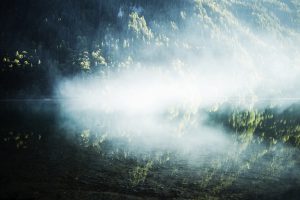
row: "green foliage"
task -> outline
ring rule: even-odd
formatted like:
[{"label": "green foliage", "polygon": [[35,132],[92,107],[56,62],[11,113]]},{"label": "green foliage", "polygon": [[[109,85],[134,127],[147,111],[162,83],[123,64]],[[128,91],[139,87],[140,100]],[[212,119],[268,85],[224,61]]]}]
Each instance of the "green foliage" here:
[{"label": "green foliage", "polygon": [[104,65],[106,66],[107,64],[105,58],[104,58],[100,49],[97,50],[92,52],[92,55],[93,59],[98,63],[96,64]]},{"label": "green foliage", "polygon": [[91,64],[89,56],[89,53],[86,51],[85,51],[79,55],[81,55],[82,56],[78,58],[79,63],[82,70],[90,70],[91,68]]},{"label": "green foliage", "polygon": [[138,166],[133,169],[132,170],[130,173],[131,178],[131,182],[133,186],[135,186],[142,182],[144,182],[148,174],[149,170],[151,170],[152,166],[153,166],[153,162],[151,161],[150,161],[145,164],[147,165],[142,166]]},{"label": "green foliage", "polygon": [[100,48],[96,50],[91,52],[91,53],[88,51],[84,51],[79,54],[78,58],[77,63],[79,63],[80,69],[84,71],[88,71],[92,70],[94,71],[103,67],[107,66],[107,64],[106,60],[103,55]]},{"label": "green foliage", "polygon": [[2,71],[10,70],[15,69],[25,69],[29,67],[29,68],[40,65],[41,63],[40,59],[36,56],[34,55],[30,55],[27,51],[23,50],[24,51],[19,51],[17,50],[13,56],[3,56],[2,61]]},{"label": "green foliage", "polygon": [[32,147],[32,143],[35,139],[35,141],[40,141],[42,138],[43,137],[39,134],[35,134],[32,132],[28,133],[24,132],[19,132],[9,131],[8,134],[4,135],[3,142],[7,144],[10,144],[14,146],[19,150],[31,148]]},{"label": "green foliage", "polygon": [[145,16],[139,16],[137,12],[132,12],[131,14],[130,12],[128,26],[129,30],[131,30],[135,33],[137,38],[140,38],[144,40],[149,40],[153,38],[153,34],[150,28],[148,28],[146,21],[144,17]]},{"label": "green foliage", "polygon": [[[184,39],[171,35],[181,30],[181,23],[166,10],[159,8],[163,1],[155,5],[148,1],[149,7],[145,7],[146,12],[142,15],[132,11],[126,19],[126,29],[132,34],[120,33],[120,22],[111,13],[116,6],[112,3],[108,3],[101,6],[90,6],[102,1],[93,1],[89,5],[87,1],[83,1],[77,5],[87,5],[78,7],[81,14],[74,14],[67,17],[59,16],[62,9],[50,9],[55,13],[46,13],[44,23],[38,18],[37,28],[39,36],[28,43],[33,44],[24,51],[14,47],[12,53],[1,57],[2,71],[28,69],[38,66],[48,69],[50,74],[54,73],[50,67],[54,63],[58,71],[66,70],[65,76],[74,70],[74,75],[83,71],[87,74],[113,66],[117,70],[128,69],[140,59],[144,59],[148,55],[142,55],[141,50],[134,45],[142,40],[152,46],[152,42],[163,51],[178,49],[184,49],[182,57],[189,54],[185,51],[189,49],[194,53],[198,53],[197,48],[210,49],[204,46],[207,41],[196,45],[189,43]],[[255,169],[260,167],[261,179],[267,180],[268,176],[280,175],[288,167],[286,163],[292,159],[288,156],[298,156],[281,147],[282,143],[300,148],[300,138],[299,111],[294,111],[290,113],[277,113],[276,109],[260,111],[255,109],[243,110],[234,108],[228,110],[224,116],[217,118],[222,111],[221,105],[214,105],[211,110],[210,121],[214,121],[216,126],[224,125],[230,133],[235,142],[230,152],[213,157],[209,157],[204,161],[206,165],[199,163],[192,167],[178,157],[161,151],[153,156],[150,152],[143,157],[145,163],[129,169],[130,184],[137,187],[150,178],[149,173],[153,169],[154,163],[162,178],[174,180],[174,185],[169,185],[163,180],[150,180],[157,184],[157,188],[165,187],[161,191],[169,189],[175,185],[179,192],[185,190],[190,192],[188,198],[192,197],[194,192],[205,191],[198,199],[214,199],[240,180],[244,180],[247,175],[256,173]],[[292,26],[300,24],[300,1],[294,0],[288,2],[272,1],[254,1],[249,2],[240,0],[228,1],[202,0],[194,0],[192,6],[193,13],[188,9],[183,8],[173,11],[184,20],[192,19],[192,29],[197,33],[208,33],[204,39],[209,39],[238,48],[241,44],[231,35],[240,34],[252,43],[255,34],[249,33],[248,28],[252,26],[259,30],[273,31],[277,34],[288,33],[299,39],[299,34],[295,31],[300,29]],[[100,150],[101,156],[105,153],[114,155],[108,159],[115,160],[111,170],[120,169],[124,162],[128,162],[132,166],[136,158],[128,155],[132,152],[113,146],[107,145],[111,139],[106,132],[95,133],[88,128],[78,134],[78,140],[83,147],[95,150]],[[197,109],[185,107],[183,113],[178,107],[170,109],[168,114],[169,120],[178,124],[174,131],[175,135],[180,137],[197,125]],[[18,149],[26,149],[30,143],[30,139],[41,140],[41,136],[17,133],[10,133],[3,138],[3,143],[10,143]],[[103,7],[110,8],[103,16],[98,16],[94,8],[98,9]],[[43,52],[51,62],[47,66],[45,60],[41,61]],[[180,63],[175,64],[176,68],[185,68],[184,62],[179,59]],[[262,148],[255,148],[257,143],[267,145]],[[151,62],[160,60],[160,55],[155,57]],[[131,140],[131,135],[126,133],[126,139]],[[147,25],[151,19],[151,28]],[[60,25],[56,27],[55,24],[65,24],[65,26]],[[169,20],[163,21],[158,20],[162,18]],[[156,25],[157,29],[153,28],[152,24]],[[37,46],[42,50],[36,51]],[[234,29],[238,33],[231,33]],[[29,22],[24,24],[32,26]],[[60,6],[62,1],[57,1]],[[23,36],[27,31],[22,31]],[[83,6],[86,10],[80,10]],[[285,20],[281,16],[287,16]],[[99,17],[101,22],[99,27]]]},{"label": "green foliage", "polygon": [[229,123],[236,132],[239,140],[244,144],[246,145],[250,142],[251,142],[255,131],[258,126],[262,121],[263,119],[262,115],[258,112],[253,110],[245,111],[241,111],[235,110],[231,115],[229,119]]}]

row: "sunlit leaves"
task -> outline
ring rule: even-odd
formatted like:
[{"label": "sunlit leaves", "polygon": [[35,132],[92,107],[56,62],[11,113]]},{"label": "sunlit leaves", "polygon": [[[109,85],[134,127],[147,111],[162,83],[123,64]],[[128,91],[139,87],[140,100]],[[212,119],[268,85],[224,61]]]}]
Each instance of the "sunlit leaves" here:
[{"label": "sunlit leaves", "polygon": [[102,68],[100,67],[104,67],[108,65],[101,51],[101,49],[98,49],[90,52],[88,51],[84,51],[79,54],[77,61],[79,63],[80,67],[83,71],[98,70]]},{"label": "sunlit leaves", "polygon": [[92,57],[95,59],[96,63],[95,62],[96,66],[98,64],[103,65],[107,65],[106,61],[102,54],[100,49],[92,52]]},{"label": "sunlit leaves", "polygon": [[151,30],[151,29],[148,28],[145,18],[142,16],[138,16],[140,15],[136,12],[132,12],[129,16],[129,20],[128,25],[129,30],[131,30],[135,33],[137,38],[140,38],[144,40],[148,40],[153,38],[153,34]]},{"label": "sunlit leaves", "polygon": [[42,138],[43,137],[39,134],[35,134],[32,132],[21,132],[9,131],[8,134],[4,135],[3,141],[5,145],[11,145],[15,147],[15,148],[19,150],[31,148],[33,147],[33,142],[37,142],[41,140]]},{"label": "sunlit leaves", "polygon": [[146,178],[149,171],[152,167],[154,162],[150,161],[145,164],[147,165],[142,166],[138,166],[132,169],[131,173],[130,171],[131,181],[132,185],[135,186],[140,183],[145,181]]},{"label": "sunlit leaves", "polygon": [[26,51],[19,51],[17,50],[13,56],[4,56],[2,59],[2,64],[3,62],[2,69],[2,70],[11,69],[17,69],[21,68],[34,67],[32,66],[37,65],[41,64],[41,61],[35,56],[30,54]]}]

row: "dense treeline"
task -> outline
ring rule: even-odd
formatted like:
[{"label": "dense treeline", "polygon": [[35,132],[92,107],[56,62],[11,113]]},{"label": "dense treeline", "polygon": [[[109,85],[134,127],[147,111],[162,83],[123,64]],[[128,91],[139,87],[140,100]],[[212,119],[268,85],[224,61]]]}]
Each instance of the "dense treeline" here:
[{"label": "dense treeline", "polygon": [[[299,3],[294,0],[285,1],[284,3],[255,1],[255,3],[241,1],[237,0],[230,3],[226,1],[217,2],[213,1],[188,0],[184,1],[178,0],[163,1],[159,0],[119,0],[105,1],[101,0],[63,1],[56,0],[44,1],[31,0],[25,1],[17,0],[1,1],[0,16],[1,31],[0,36],[0,57],[1,61],[0,80],[0,94],[2,98],[34,96],[51,96],[52,90],[57,80],[63,77],[96,72],[102,68],[117,67],[133,59],[137,60],[142,59],[149,62],[161,61],[169,56],[181,56],[187,50],[183,48],[181,52],[174,54],[179,49],[175,44],[179,44],[181,39],[189,40],[186,36],[177,37],[185,31],[186,24],[200,42],[201,34],[205,36],[203,41],[210,45],[214,45],[214,34],[225,32],[232,34],[232,26],[237,22],[231,21],[233,16],[242,23],[256,31],[265,30],[282,33],[289,32],[284,29],[299,30],[295,24],[300,23]],[[142,52],[145,44],[161,44],[166,48],[150,52]],[[191,53],[198,54],[193,49],[198,48],[192,46]],[[186,46],[183,41],[179,47]],[[225,43],[221,39],[218,44]]]},{"label": "dense treeline", "polygon": [[[1,27],[0,52],[1,61],[0,85],[0,93],[3,98],[16,97],[50,96],[53,86],[57,79],[66,76],[71,76],[82,72],[82,68],[87,68],[79,64],[86,58],[85,52],[101,49],[102,53],[109,57],[111,49],[105,46],[105,39],[107,43],[114,42],[104,37],[108,35],[118,39],[128,34],[128,20],[130,12],[140,9],[145,17],[154,19],[155,15],[157,19],[174,18],[171,15],[175,13],[172,7],[180,9],[181,5],[190,3],[178,0],[166,1],[132,1],[128,2],[123,0],[105,1],[92,0],[78,1],[60,1],[56,0],[48,1],[34,1],[36,0],[24,1],[14,0],[12,1],[3,1],[0,10],[1,15],[0,20]],[[18,53],[24,51],[27,53],[22,56],[29,58],[24,65],[21,60]],[[124,12],[124,14],[120,18],[120,12]]]}]

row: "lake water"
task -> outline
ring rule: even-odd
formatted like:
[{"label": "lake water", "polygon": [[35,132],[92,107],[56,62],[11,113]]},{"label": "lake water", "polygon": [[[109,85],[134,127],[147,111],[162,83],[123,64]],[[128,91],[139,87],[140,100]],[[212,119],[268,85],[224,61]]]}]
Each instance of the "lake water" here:
[{"label": "lake water", "polygon": [[[154,130],[143,130],[144,123],[135,130],[116,124],[115,116],[79,111],[66,111],[63,104],[59,101],[43,100],[29,100],[27,101],[4,101],[0,103],[1,137],[1,199],[64,199],[68,198],[81,199],[142,199],[146,198],[161,199],[171,198],[178,199],[297,199],[300,194],[300,156],[298,147],[288,144],[278,143],[271,145],[251,138],[251,142],[241,142],[232,133],[220,134],[215,130],[216,124],[208,125],[198,133],[178,135],[158,134],[151,134]],[[292,115],[296,120],[298,115]],[[209,133],[211,137],[203,136]],[[224,130],[218,126],[217,130]]]}]

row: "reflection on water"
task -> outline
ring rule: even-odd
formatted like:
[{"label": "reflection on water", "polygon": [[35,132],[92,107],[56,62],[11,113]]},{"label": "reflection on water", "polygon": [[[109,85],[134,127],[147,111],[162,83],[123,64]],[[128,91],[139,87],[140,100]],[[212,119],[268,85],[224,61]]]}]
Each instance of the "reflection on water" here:
[{"label": "reflection on water", "polygon": [[226,107],[213,111],[209,110],[193,113],[183,112],[173,116],[173,111],[156,121],[150,118],[132,118],[131,123],[123,123],[129,121],[114,115],[105,115],[88,111],[73,110],[66,113],[60,102],[52,101],[15,101],[13,102],[1,102],[1,157],[4,161],[1,172],[2,182],[5,186],[7,193],[1,194],[3,198],[41,197],[44,195],[56,197],[67,197],[72,190],[75,196],[82,199],[90,199],[92,194],[96,197],[111,198],[122,194],[129,198],[148,196],[160,198],[237,199],[254,198],[260,199],[267,198],[273,199],[292,198],[299,195],[300,177],[299,137],[300,131],[299,125],[300,115],[298,106],[292,106],[280,112],[275,109],[269,109],[262,111],[239,111],[233,108]]}]

